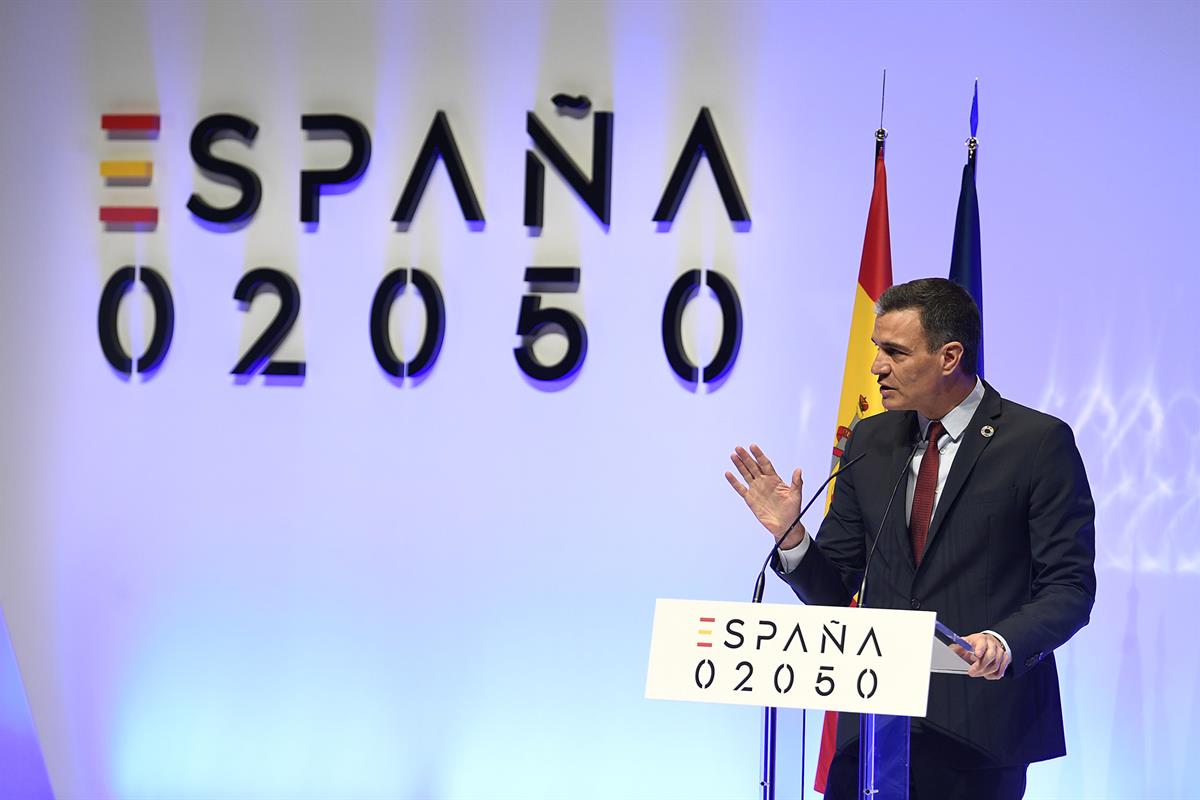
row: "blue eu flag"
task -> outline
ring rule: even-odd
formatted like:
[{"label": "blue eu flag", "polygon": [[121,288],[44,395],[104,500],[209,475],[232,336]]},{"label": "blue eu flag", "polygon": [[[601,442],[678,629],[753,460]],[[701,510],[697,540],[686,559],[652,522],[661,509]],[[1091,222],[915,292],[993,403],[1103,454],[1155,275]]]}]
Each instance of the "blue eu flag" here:
[{"label": "blue eu flag", "polygon": [[[971,137],[968,141],[968,159],[963,169],[955,226],[949,278],[969,292],[978,306],[982,319],[983,309],[983,289],[982,282],[979,214],[975,180],[977,159],[978,89],[976,82],[971,112]],[[984,357],[983,336],[981,331],[978,359],[978,373],[981,378],[984,374]]]}]

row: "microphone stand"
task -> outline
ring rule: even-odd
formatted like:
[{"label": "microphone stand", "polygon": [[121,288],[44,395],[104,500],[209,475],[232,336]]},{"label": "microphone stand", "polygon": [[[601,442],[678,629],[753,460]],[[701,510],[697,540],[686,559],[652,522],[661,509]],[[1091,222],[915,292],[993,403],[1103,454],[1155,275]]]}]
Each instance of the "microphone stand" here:
[{"label": "microphone stand", "polygon": [[[860,715],[860,750],[866,756],[860,760],[859,771],[860,791],[865,795],[874,795],[878,793],[875,758],[876,754],[876,714],[864,713]],[[921,443],[920,439],[914,444],[893,487],[865,563],[858,593],[858,607],[866,608],[867,575],[883,529],[891,509],[899,487],[907,475],[912,461]]]},{"label": "microphone stand", "polygon": [[[763,800],[775,800],[775,782],[777,723],[777,707],[764,707],[763,724],[763,749],[762,774],[760,783]],[[818,488],[808,502],[778,540],[772,547],[757,577],[751,602],[761,604],[765,588],[765,572],[775,554],[777,547],[791,532],[827,485],[839,474],[849,468],[867,454],[863,453],[854,458],[831,474]],[[801,768],[803,797],[803,777],[805,770],[805,764],[803,742],[806,737],[806,710],[802,708],[802,761]]]}]

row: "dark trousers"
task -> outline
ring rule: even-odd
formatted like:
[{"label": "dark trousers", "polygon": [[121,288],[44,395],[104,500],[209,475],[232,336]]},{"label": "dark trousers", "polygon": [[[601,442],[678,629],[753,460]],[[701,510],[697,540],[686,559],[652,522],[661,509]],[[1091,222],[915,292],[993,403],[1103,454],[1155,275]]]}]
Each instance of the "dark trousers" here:
[{"label": "dark trousers", "polygon": [[[1027,765],[998,767],[966,746],[937,733],[915,730],[910,739],[910,800],[1021,800],[1025,791]],[[857,741],[836,755],[831,763],[824,800],[859,800],[859,759],[858,746]]]}]

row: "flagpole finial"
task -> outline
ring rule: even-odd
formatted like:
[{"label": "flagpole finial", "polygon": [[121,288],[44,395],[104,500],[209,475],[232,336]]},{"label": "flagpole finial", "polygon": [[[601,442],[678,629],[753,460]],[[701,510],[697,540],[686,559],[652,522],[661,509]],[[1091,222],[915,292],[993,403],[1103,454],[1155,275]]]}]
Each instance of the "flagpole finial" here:
[{"label": "flagpole finial", "polygon": [[886,94],[886,67],[883,70],[881,93],[880,127],[882,131],[884,122],[884,114]]},{"label": "flagpole finial", "polygon": [[978,123],[978,80],[976,77],[973,94],[970,116],[970,134],[972,140],[977,136]]},{"label": "flagpole finial", "polygon": [[876,156],[882,155],[884,148],[884,144],[887,137],[887,130],[883,127],[884,117],[884,111],[886,95],[886,68],[884,68],[881,92],[880,126],[875,133],[876,143]]},{"label": "flagpole finial", "polygon": [[965,143],[968,149],[968,163],[974,163],[978,146],[977,132],[978,126],[978,78],[976,78],[974,85],[973,96],[970,115],[970,136]]}]

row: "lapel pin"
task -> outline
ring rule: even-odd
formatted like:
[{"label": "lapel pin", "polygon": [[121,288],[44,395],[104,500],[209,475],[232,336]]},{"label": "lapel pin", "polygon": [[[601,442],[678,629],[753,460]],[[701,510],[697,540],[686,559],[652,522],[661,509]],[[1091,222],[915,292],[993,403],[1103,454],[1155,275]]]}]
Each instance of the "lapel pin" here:
[{"label": "lapel pin", "polygon": [[990,425],[984,425],[980,430],[980,434],[985,438],[989,438],[993,436],[996,430]]}]

